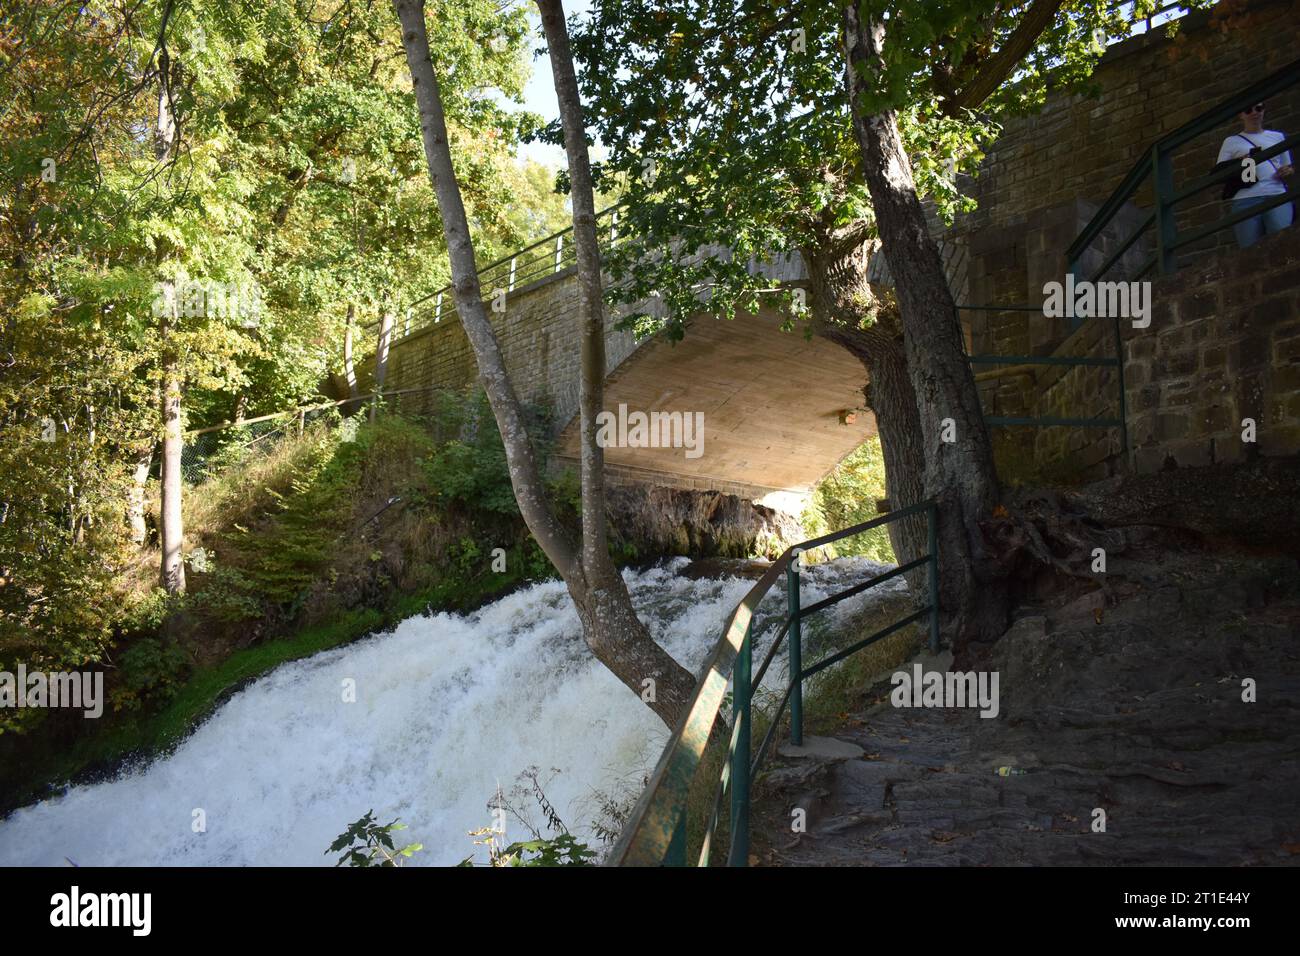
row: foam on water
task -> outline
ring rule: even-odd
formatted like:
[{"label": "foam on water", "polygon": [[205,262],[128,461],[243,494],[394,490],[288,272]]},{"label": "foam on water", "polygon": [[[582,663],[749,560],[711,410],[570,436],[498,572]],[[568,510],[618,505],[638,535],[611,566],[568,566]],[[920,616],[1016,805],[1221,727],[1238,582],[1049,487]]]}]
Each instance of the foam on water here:
[{"label": "foam on water", "polygon": [[[619,780],[637,782],[655,762],[668,733],[655,716],[589,654],[563,584],[548,582],[519,591],[468,615],[439,614],[408,619],[391,631],[275,669],[231,698],[170,754],[100,784],[73,787],[58,797],[18,810],[0,823],[1,865],[163,865],[329,865],[337,858],[323,852],[346,826],[372,808],[383,824],[398,816],[410,828],[397,836],[425,846],[412,863],[451,865],[470,855],[485,857],[467,833],[493,822],[488,806],[499,785],[508,794],[523,768],[543,768],[547,796],[580,839],[595,815],[593,793]],[[720,624],[753,583],[741,578],[690,580],[677,574],[686,561],[680,559],[643,572],[624,572],[635,602],[655,637],[675,658],[694,672],[719,634]],[[804,572],[803,596],[808,603],[879,567],[859,559],[842,559]],[[773,616],[785,610],[783,588],[763,603]],[[192,832],[193,810],[203,809],[207,832]],[[344,703],[344,680],[355,680],[356,702]],[[512,821],[507,839],[526,839],[527,833]],[[779,682],[781,668],[774,664],[767,685]]]}]

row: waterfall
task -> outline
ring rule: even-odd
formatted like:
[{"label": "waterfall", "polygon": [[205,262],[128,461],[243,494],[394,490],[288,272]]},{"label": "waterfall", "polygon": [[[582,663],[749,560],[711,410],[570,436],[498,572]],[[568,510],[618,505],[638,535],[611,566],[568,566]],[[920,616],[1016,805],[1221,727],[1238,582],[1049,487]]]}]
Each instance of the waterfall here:
[{"label": "waterfall", "polygon": [[[546,796],[572,832],[596,845],[589,828],[602,793],[636,791],[664,745],[668,732],[645,705],[592,657],[581,637],[579,622],[562,583],[548,582],[527,587],[467,615],[441,613],[407,619],[392,630],[277,668],[236,693],[170,753],[123,770],[109,781],[70,788],[60,796],[17,810],[0,823],[0,865],[291,865],[332,865],[337,857],[324,851],[347,826],[373,808],[380,824],[399,817],[408,827],[397,839],[424,845],[411,864],[447,865],[486,854],[467,833],[493,823],[489,804],[499,787],[508,797],[526,767],[539,767]],[[680,575],[687,559],[676,559],[643,571],[624,572],[635,603],[655,638],[680,662],[694,672],[720,634],[721,623],[753,583],[743,577],[691,578]],[[804,571],[803,598],[811,602],[881,568],[862,559],[841,559]],[[764,603],[756,629],[761,654],[770,622],[784,612],[784,590],[777,587]],[[529,831],[509,817],[506,840],[527,839]],[[858,596],[840,606],[850,613],[872,597]],[[774,672],[766,683],[774,687],[784,676]]]}]

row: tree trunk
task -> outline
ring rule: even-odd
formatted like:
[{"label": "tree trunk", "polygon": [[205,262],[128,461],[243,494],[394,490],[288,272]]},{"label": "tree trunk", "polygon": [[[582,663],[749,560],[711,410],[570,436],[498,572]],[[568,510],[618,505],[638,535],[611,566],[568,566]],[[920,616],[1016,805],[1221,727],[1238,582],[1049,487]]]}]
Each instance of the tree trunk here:
[{"label": "tree trunk", "polygon": [[145,515],[146,487],[153,460],[153,446],[137,458],[133,472],[133,482],[129,493],[128,506],[128,522],[132,542],[138,546],[144,546],[147,536],[147,527]]},{"label": "tree trunk", "polygon": [[385,307],[382,313],[378,336],[374,381],[374,397],[371,404],[370,420],[374,421],[376,417],[386,376],[394,318],[392,311]]},{"label": "tree trunk", "polygon": [[355,305],[351,301],[348,305],[345,329],[344,348],[344,371],[349,397],[353,401],[344,407],[348,415],[352,414],[356,409],[356,400],[360,394],[357,382],[353,354],[354,347],[353,338],[353,327],[355,319]]},{"label": "tree trunk", "polygon": [[[160,407],[163,429],[161,473],[161,584],[169,595],[184,594],[186,585],[183,558],[182,492],[182,452],[183,446],[180,380],[176,370],[177,359],[173,353],[164,354]],[[170,336],[167,320],[165,316],[160,325],[160,333],[165,344]]]},{"label": "tree trunk", "polygon": [[[171,309],[174,302],[170,283],[164,283],[164,305],[159,321],[161,361],[160,412],[163,434],[162,445],[160,530],[161,544],[161,584],[169,595],[179,595],[185,592],[185,576],[183,559],[182,490],[181,462],[183,445],[181,399],[182,387],[178,369],[179,359],[171,340]],[[176,122],[171,110],[170,65],[164,50],[160,60],[160,86],[155,144],[156,161],[163,162],[170,156],[176,136]]]},{"label": "tree trunk", "polygon": [[547,557],[566,579],[573,573],[576,556],[572,540],[555,517],[546,498],[536,455],[526,429],[522,410],[507,373],[500,348],[484,308],[473,247],[460,190],[453,170],[441,97],[430,59],[422,0],[392,0],[402,27],[402,40],[412,78],[429,174],[441,213],[452,273],[452,290],[461,322],[474,353],[480,380],[492,408],[502,438],[514,494],[526,524]]},{"label": "tree trunk", "polygon": [[[603,498],[600,484],[587,485],[592,465],[601,465],[600,456],[592,457],[594,430],[583,431],[584,525],[600,538],[585,541],[581,555],[550,507],[520,406],[483,304],[474,255],[459,187],[453,171],[441,98],[429,55],[422,0],[394,0],[417,102],[426,157],[442,216],[451,262],[455,301],[503,440],[514,493],[527,527],[564,579],[577,608],[586,640],[596,657],[642,698],[667,725],[674,726],[693,690],[695,679],[652,640],[637,618],[622,580],[606,555],[584,562],[584,556],[605,548],[602,507],[598,516],[589,515],[588,487]],[[603,332],[599,287],[599,254],[596,250],[589,172],[581,201],[575,188],[575,213],[583,213],[584,238],[580,239],[580,262],[595,263],[595,313],[584,282],[583,355],[583,418],[599,405],[599,391],[592,405],[591,381],[603,382],[603,368],[591,367],[603,360],[603,337],[598,346],[590,333],[594,325]],[[578,148],[586,158],[582,134],[569,138],[570,158]],[[577,91],[574,83],[571,97],[558,90],[571,115]],[[567,36],[562,47],[552,47],[552,62],[567,55]]]},{"label": "tree trunk", "polygon": [[892,108],[866,115],[861,104],[872,88],[871,79],[883,72],[884,21],[862,21],[856,0],[845,5],[846,85],[854,128],[862,152],[864,172],[887,261],[895,281],[909,374],[917,397],[920,428],[926,455],[925,493],[939,502],[940,605],[955,651],[962,651],[969,640],[993,641],[1006,627],[1010,596],[1005,582],[993,577],[979,521],[990,517],[999,495],[990,442],[972,375],[964,354],[960,328],[936,244],[930,236]]},{"label": "tree trunk", "polygon": [[[824,241],[803,251],[812,294],[811,306],[816,334],[847,349],[862,362],[870,378],[863,396],[875,415],[885,463],[887,490],[892,509],[900,509],[924,500],[924,459],[915,396],[908,373],[895,303],[890,296],[878,294],[868,283],[869,259],[879,247],[879,240],[845,243],[828,236]],[[924,516],[893,522],[886,527],[899,565],[924,555],[928,546]],[[906,574],[909,587],[918,595],[924,590],[924,568]]]},{"label": "tree trunk", "polygon": [[[580,331],[580,397],[582,520],[581,581],[569,581],[569,589],[583,621],[585,638],[594,655],[652,708],[671,729],[677,724],[694,690],[694,677],[669,656],[654,640],[637,615],[624,582],[609,555],[606,535],[603,450],[596,440],[598,414],[602,411],[606,360],[601,258],[595,224],[596,216],[583,114],[561,0],[537,0],[547,43],[561,118],[570,177],[579,295],[577,312]],[[646,691],[653,686],[654,692],[648,700]]]}]

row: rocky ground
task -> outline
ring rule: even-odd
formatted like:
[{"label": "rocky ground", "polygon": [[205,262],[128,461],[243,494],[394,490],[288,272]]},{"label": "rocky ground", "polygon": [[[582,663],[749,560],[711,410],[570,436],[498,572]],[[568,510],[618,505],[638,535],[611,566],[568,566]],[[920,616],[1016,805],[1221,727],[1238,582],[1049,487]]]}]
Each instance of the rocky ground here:
[{"label": "rocky ground", "polygon": [[[1107,564],[1109,595],[1076,589],[1020,611],[1006,636],[971,659],[975,667],[999,672],[1000,714],[984,720],[975,709],[894,708],[887,674],[873,686],[867,707],[848,717],[830,739],[820,739],[801,752],[785,747],[755,787],[753,862],[766,865],[1295,864],[1300,861],[1300,576],[1295,560],[1152,526],[1123,527],[1126,547]],[[807,832],[792,832],[796,807],[807,811]],[[1242,701],[1246,678],[1255,681],[1255,703]],[[946,669],[950,659],[923,659],[927,669]],[[1098,808],[1105,813],[1105,832],[1094,831]],[[1024,772],[1000,777],[1000,766]]]}]

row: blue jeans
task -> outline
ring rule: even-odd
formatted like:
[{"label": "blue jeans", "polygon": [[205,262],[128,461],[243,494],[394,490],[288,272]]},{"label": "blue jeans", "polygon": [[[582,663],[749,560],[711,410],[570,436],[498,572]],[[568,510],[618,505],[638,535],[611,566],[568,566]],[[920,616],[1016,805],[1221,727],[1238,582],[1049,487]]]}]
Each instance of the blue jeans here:
[{"label": "blue jeans", "polygon": [[[1244,220],[1233,225],[1239,247],[1246,248],[1252,245],[1265,235],[1275,233],[1290,226],[1293,218],[1293,206],[1288,202],[1274,207],[1259,215]],[[1232,211],[1235,213],[1275,198],[1270,196],[1235,199],[1232,203]]]}]

